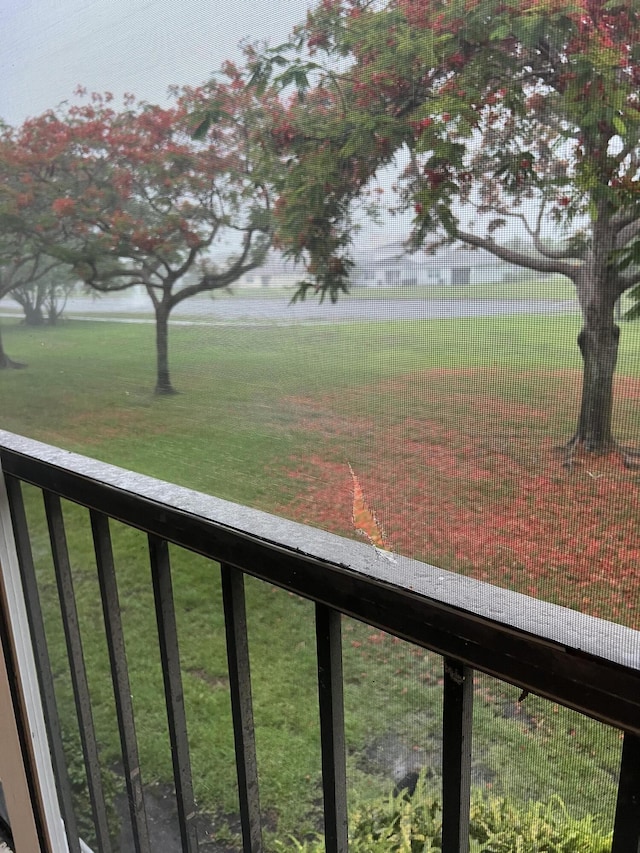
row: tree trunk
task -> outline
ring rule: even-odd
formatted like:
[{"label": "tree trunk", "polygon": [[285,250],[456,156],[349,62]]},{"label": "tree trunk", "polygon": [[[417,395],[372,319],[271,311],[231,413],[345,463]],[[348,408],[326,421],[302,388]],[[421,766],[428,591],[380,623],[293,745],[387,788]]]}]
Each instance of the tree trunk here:
[{"label": "tree trunk", "polygon": [[160,301],[155,305],[156,323],[156,345],[157,367],[157,378],[155,390],[155,394],[173,394],[177,393],[171,384],[168,359],[168,330],[169,308]]},{"label": "tree trunk", "polygon": [[613,395],[613,381],[617,360],[620,330],[614,321],[614,306],[600,303],[597,310],[590,309],[585,315],[584,325],[577,339],[583,361],[583,377],[582,396],[577,429],[574,440],[583,444],[586,450],[604,452],[614,446],[612,427]]},{"label": "tree trunk", "polygon": [[41,282],[34,287],[28,286],[22,286],[15,289],[12,294],[13,300],[19,304],[23,310],[25,324],[31,326],[39,326],[44,324],[44,317],[42,312],[44,291]]},{"label": "tree trunk", "polygon": [[7,356],[4,350],[2,341],[1,330],[0,331],[0,369],[20,369],[26,367],[26,364],[14,361]]},{"label": "tree trunk", "polygon": [[38,302],[34,305],[28,302],[21,303],[24,311],[24,320],[26,325],[33,326],[39,326],[44,325],[44,317],[42,311],[42,307]]}]

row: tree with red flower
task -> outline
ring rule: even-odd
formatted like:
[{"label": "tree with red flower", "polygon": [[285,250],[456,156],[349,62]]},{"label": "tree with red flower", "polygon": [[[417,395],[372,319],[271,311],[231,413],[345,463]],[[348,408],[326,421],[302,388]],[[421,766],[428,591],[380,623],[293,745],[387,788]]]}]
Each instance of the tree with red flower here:
[{"label": "tree with red flower", "polygon": [[[164,108],[126,97],[123,109],[116,110],[109,96],[95,94],[81,102],[29,120],[9,134],[4,151],[5,161],[31,193],[27,199],[5,198],[4,209],[18,231],[28,235],[50,256],[69,265],[89,287],[107,293],[142,285],[153,303],[156,323],[157,394],[173,393],[168,350],[169,317],[176,306],[193,296],[225,287],[263,262],[272,240],[271,216],[273,165],[272,148],[264,144],[267,94],[259,98],[245,87],[238,71],[228,65],[225,76],[200,88],[173,89],[173,104]],[[215,102],[216,118],[203,139],[193,138],[194,114]]]},{"label": "tree with red flower", "polygon": [[[348,287],[354,204],[366,197],[371,179],[400,155],[410,162],[401,179],[401,205],[415,212],[411,248],[440,243],[461,243],[486,250],[503,261],[543,273],[561,274],[574,282],[584,322],[577,341],[583,360],[583,387],[575,433],[569,445],[602,452],[615,447],[612,427],[613,385],[620,333],[613,311],[622,294],[640,288],[640,8],[629,2],[537,0],[506,4],[500,0],[389,0],[381,4],[358,0],[340,0],[311,14],[287,45],[253,58],[253,84],[308,78],[306,89],[289,110],[289,167],[278,211],[279,239],[293,257],[307,261],[314,272],[300,293],[310,288],[335,298]],[[511,239],[514,225],[529,243],[518,249]],[[341,259],[340,274],[333,275],[329,257]],[[321,109],[313,93],[325,92]],[[551,223],[556,240],[548,239]]]}]

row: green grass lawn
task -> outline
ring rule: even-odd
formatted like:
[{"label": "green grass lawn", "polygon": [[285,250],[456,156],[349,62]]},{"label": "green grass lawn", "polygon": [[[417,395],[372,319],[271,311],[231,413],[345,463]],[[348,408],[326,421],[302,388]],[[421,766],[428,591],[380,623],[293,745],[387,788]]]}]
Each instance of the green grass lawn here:
[{"label": "green grass lawn", "polygon": [[[538,474],[537,448],[569,438],[577,408],[577,388],[560,372],[578,368],[577,318],[497,318],[259,329],[176,327],[171,331],[172,380],[181,393],[173,397],[154,397],[153,327],[71,321],[55,329],[30,329],[4,320],[2,337],[10,357],[30,364],[27,370],[0,372],[0,427],[225,498],[353,534],[347,498],[335,501],[350,460],[362,474],[368,497],[403,550],[479,576],[482,569],[402,536],[425,496],[460,507],[509,502],[521,479]],[[319,827],[321,797],[312,605],[253,580],[247,586],[262,803],[271,829],[300,836]],[[620,741],[618,734],[533,696],[517,706],[518,691],[484,677],[477,678],[474,738],[474,782],[485,789],[526,799],[561,793],[573,814],[592,813],[611,820]],[[354,799],[389,791],[394,784],[375,759],[388,742],[398,743],[438,771],[441,694],[439,658],[345,620],[345,694],[349,776]],[[198,802],[203,809],[230,815],[237,809],[218,568],[200,558],[175,551],[173,566],[184,680]],[[113,535],[145,782],[168,779],[171,766],[161,692],[145,541],[141,534],[116,527]],[[116,763],[119,754],[93,558],[83,510],[65,507],[97,726],[107,764]],[[36,552],[64,715],[71,720],[69,693],[39,499],[29,492],[28,509],[37,533]],[[640,342],[635,326],[624,325],[620,374],[636,377]],[[445,467],[408,451],[427,447],[423,424],[440,431],[429,447],[458,453]],[[633,439],[637,404],[631,391],[617,409],[618,432]],[[527,591],[522,564],[514,560],[499,579],[496,565],[486,567],[489,579]],[[476,454],[482,440],[484,478],[461,467],[461,460]],[[583,469],[584,484],[601,486],[609,475]],[[496,407],[475,409],[479,396],[496,402]],[[635,495],[635,479],[614,481]],[[625,519],[634,537],[633,502]],[[546,585],[537,591],[552,599],[556,589]],[[559,573],[557,590],[568,585]]]}]

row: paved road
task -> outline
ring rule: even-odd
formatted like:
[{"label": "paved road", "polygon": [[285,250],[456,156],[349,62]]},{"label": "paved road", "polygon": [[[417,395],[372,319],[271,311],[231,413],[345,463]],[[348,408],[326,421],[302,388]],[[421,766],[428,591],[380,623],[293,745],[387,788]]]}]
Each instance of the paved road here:
[{"label": "paved road", "polygon": [[[332,322],[336,323],[381,320],[437,319],[522,314],[561,314],[577,311],[575,300],[479,299],[418,299],[346,298],[334,303],[311,300],[291,305],[286,297],[262,298],[247,296],[226,297],[189,299],[175,308],[172,317],[175,321],[188,317],[184,322],[200,322],[208,324],[245,322],[262,323]],[[113,314],[124,313],[132,315],[131,321],[140,322],[152,318],[150,302],[143,300],[136,301],[125,297],[111,296],[102,299],[81,298],[70,299],[66,308],[67,315],[78,314],[104,319]]]}]

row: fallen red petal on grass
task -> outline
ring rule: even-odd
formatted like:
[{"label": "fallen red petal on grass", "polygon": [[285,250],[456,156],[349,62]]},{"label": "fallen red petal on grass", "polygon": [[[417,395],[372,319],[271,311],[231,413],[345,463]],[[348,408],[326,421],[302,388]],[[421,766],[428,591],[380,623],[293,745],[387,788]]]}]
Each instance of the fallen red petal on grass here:
[{"label": "fallen red petal on grass", "polygon": [[366,502],[362,488],[358,479],[351,465],[348,462],[348,468],[351,475],[353,486],[353,500],[352,517],[354,529],[359,533],[363,535],[375,546],[387,550],[391,550],[389,544],[375,515]]},{"label": "fallen red petal on grass", "polygon": [[[533,595],[633,624],[638,622],[636,602],[640,588],[640,540],[637,529],[640,501],[636,477],[615,453],[599,457],[578,451],[570,474],[562,469],[562,457],[556,452],[548,417],[567,401],[567,372],[544,373],[539,382],[549,381],[548,399],[530,406],[485,393],[500,380],[500,371],[479,369],[471,371],[428,371],[372,389],[358,388],[348,402],[361,412],[365,400],[376,393],[389,395],[388,410],[396,413],[395,419],[349,419],[343,394],[304,401],[305,429],[317,436],[317,452],[293,472],[301,487],[296,503],[280,508],[284,513],[344,534],[351,524],[378,547],[388,548],[380,517],[398,552]],[[345,448],[357,463],[358,476],[366,478],[368,496],[379,512],[372,513],[352,466],[350,485],[339,457],[344,458]],[[620,379],[616,391],[632,401],[640,398],[640,380]],[[505,376],[506,394],[516,381]],[[525,374],[530,386],[535,386],[536,376]],[[366,445],[357,441],[359,435],[367,435]],[[431,397],[420,398],[427,386]],[[570,380],[579,383],[577,371]]]}]

